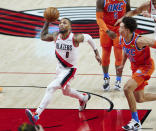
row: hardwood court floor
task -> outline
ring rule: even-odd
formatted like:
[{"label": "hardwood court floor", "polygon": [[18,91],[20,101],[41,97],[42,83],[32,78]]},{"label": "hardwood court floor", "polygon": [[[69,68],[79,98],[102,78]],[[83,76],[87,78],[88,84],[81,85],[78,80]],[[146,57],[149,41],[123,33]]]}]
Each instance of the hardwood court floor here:
[{"label": "hardwood court floor", "polygon": [[[45,92],[45,88],[36,88],[39,87],[45,87],[53,80],[55,76],[56,60],[53,52],[54,48],[52,43],[43,42],[39,39],[35,38],[30,38],[14,36],[0,34],[1,45],[0,50],[0,86],[3,86],[3,91],[0,95],[0,108],[37,108]],[[91,48],[86,43],[80,44],[79,54],[78,69],[76,78],[72,82],[72,87],[78,90],[90,92],[102,96],[109,98],[114,104],[114,109],[121,110],[128,109],[128,105],[123,92],[124,91],[118,92],[112,90],[109,92],[104,92],[102,89],[103,79],[102,70],[94,58],[94,54]],[[15,11],[20,11],[38,9],[43,9],[50,6],[63,7],[93,6],[95,6],[95,0],[78,0],[71,2],[71,0],[45,0],[47,1],[39,0],[35,1],[31,0],[24,1],[18,0],[0,0],[1,4],[1,8],[7,9]],[[48,105],[48,109],[78,109],[78,104],[77,100],[67,97],[63,96],[61,91],[59,89],[54,95],[52,102]],[[151,109],[151,112],[143,124],[143,128],[152,128],[149,131],[153,130],[154,131],[156,130],[156,107],[155,102],[149,102],[147,103],[137,104],[137,109]],[[93,95],[90,101],[87,106],[87,109],[109,109],[109,103],[99,97]],[[149,82],[149,86],[144,90],[147,92],[151,92],[156,93],[155,81],[156,79],[156,70],[152,76]],[[111,88],[114,84],[115,79],[114,60],[114,56],[112,51],[110,68],[109,70],[111,78]],[[131,74],[129,62],[127,62],[124,71],[122,81],[122,87],[129,78]],[[131,6],[136,7],[147,0],[131,0]],[[100,44],[99,43],[99,39],[95,39],[95,41],[100,52],[101,52]],[[152,55],[156,62],[156,54],[155,50],[151,49]],[[147,37],[154,37],[152,33],[152,35],[147,35]]]}]

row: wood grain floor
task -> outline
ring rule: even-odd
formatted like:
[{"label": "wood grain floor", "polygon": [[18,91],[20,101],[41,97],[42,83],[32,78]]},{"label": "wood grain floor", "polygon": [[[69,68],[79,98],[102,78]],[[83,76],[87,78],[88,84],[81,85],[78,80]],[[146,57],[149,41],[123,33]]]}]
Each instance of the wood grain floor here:
[{"label": "wood grain floor", "polygon": [[[0,108],[37,108],[45,92],[45,88],[36,88],[30,86],[33,86],[45,87],[54,79],[55,75],[56,61],[54,54],[48,52],[54,47],[49,43],[43,42],[39,39],[18,37],[5,35],[0,34],[0,38],[1,42],[0,43],[0,86],[3,86],[3,91],[0,95]],[[128,109],[128,105],[125,97],[123,91],[117,92],[112,90],[109,92],[104,92],[102,89],[103,79],[102,70],[94,58],[94,54],[92,50],[86,43],[81,44],[78,65],[78,70],[76,78],[72,81],[72,87],[78,90],[92,92],[108,98],[113,101],[115,109]],[[95,0],[78,0],[71,2],[71,0],[45,0],[47,1],[39,0],[36,1],[30,0],[23,1],[19,0],[1,0],[1,8],[3,8],[18,11],[37,9],[42,9],[51,6],[59,7],[90,6],[95,6]],[[77,100],[67,97],[63,96],[61,91],[57,90],[52,101],[48,106],[48,108],[53,108],[76,109],[78,105]],[[156,131],[156,106],[156,102],[149,102],[147,103],[137,104],[137,109],[153,109],[143,126],[148,128],[149,127]],[[97,97],[93,96],[90,102],[87,107],[89,109],[99,109],[108,108],[109,104],[101,99]],[[147,92],[151,92],[156,93],[156,70],[152,76],[149,82],[149,86],[144,90]],[[109,71],[111,76],[111,86],[113,86],[115,80],[114,59],[113,51],[111,57],[111,62]],[[122,86],[130,77],[131,72],[129,62],[127,62],[124,71],[122,81]],[[147,0],[131,0],[131,6],[136,7],[142,3]],[[154,59],[156,62],[156,51],[152,49],[151,51]],[[98,48],[101,53],[101,49],[99,43],[99,39],[95,39]],[[152,33],[152,35],[147,35],[147,37],[154,37]],[[17,86],[15,87],[4,87],[6,86]],[[29,87],[22,87],[27,86]]]}]

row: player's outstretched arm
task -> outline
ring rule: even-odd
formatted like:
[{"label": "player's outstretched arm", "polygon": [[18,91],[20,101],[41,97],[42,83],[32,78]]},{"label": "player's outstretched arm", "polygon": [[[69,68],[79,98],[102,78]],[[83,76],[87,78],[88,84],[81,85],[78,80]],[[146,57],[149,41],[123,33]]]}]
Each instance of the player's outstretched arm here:
[{"label": "player's outstretched arm", "polygon": [[104,4],[104,0],[97,0],[96,3],[96,20],[98,25],[100,29],[101,30],[107,33],[108,35],[111,39],[115,39],[116,37],[116,33],[108,29],[108,28],[105,22],[104,21],[104,13],[105,13],[103,9],[104,7],[103,8]]},{"label": "player's outstretched arm", "polygon": [[103,5],[104,7],[104,0],[97,0],[96,3],[96,20],[98,25],[100,29],[106,32],[108,30],[107,26],[104,21],[104,12],[103,7],[104,9]]},{"label": "player's outstretched arm", "polygon": [[134,10],[127,12],[126,15],[119,19],[117,21],[114,26],[117,26],[120,22],[121,24],[122,19],[125,17],[130,17],[140,14],[144,11],[148,11],[149,13],[150,9],[150,2],[146,2],[144,3],[139,7]]},{"label": "player's outstretched arm", "polygon": [[74,39],[75,43],[88,42],[90,46],[91,46],[94,51],[96,59],[99,63],[101,66],[101,58],[99,54],[98,50],[96,46],[96,44],[93,39],[89,34],[76,34],[74,37]]},{"label": "player's outstretched arm", "polygon": [[41,32],[41,39],[44,41],[54,41],[58,33],[57,32],[51,33],[53,34],[48,33],[49,24],[51,24],[49,22],[45,22]]},{"label": "player's outstretched arm", "polygon": [[136,42],[137,45],[139,49],[141,49],[146,46],[148,46],[156,49],[156,40],[152,39],[142,36],[143,37],[139,37]]}]

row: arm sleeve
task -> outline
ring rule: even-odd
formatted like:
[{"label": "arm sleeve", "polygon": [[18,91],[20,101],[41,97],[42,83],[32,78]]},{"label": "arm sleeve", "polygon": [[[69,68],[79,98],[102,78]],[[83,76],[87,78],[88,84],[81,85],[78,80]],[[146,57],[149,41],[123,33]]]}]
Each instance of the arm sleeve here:
[{"label": "arm sleeve", "polygon": [[103,16],[104,18],[103,12],[96,12],[96,17],[97,23],[99,26],[99,28],[106,32],[108,29],[106,23],[105,24],[104,20]]},{"label": "arm sleeve", "polygon": [[88,42],[93,49],[94,50],[98,49],[97,48],[96,45],[91,36],[87,34],[83,34],[84,38],[84,42]]}]

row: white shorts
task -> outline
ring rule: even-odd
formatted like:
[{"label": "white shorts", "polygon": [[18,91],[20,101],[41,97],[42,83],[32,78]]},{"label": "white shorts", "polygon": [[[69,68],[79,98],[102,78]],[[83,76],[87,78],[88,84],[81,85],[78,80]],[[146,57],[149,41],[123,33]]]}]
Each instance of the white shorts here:
[{"label": "white shorts", "polygon": [[58,87],[65,88],[68,83],[69,85],[70,80],[73,79],[76,73],[77,68],[67,68],[62,66],[61,63],[58,62],[56,69],[56,78],[55,79],[49,86],[52,84],[52,86]]}]

